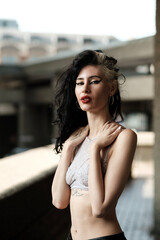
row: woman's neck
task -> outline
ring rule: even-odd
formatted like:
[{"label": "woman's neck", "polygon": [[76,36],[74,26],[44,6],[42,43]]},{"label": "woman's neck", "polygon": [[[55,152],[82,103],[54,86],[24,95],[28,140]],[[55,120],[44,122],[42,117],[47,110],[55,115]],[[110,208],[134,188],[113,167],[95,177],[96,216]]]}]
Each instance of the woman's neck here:
[{"label": "woman's neck", "polygon": [[96,137],[96,136],[99,132],[102,127],[107,121],[112,120],[112,118],[110,114],[105,111],[104,113],[90,113],[92,112],[87,113],[88,122],[89,128],[89,135],[88,135],[90,139],[92,139]]}]

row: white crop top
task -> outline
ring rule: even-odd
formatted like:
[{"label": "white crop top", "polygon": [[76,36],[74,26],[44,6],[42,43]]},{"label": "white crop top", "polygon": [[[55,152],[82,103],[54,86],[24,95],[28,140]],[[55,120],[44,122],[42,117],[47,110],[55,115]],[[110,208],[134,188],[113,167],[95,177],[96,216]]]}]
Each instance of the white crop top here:
[{"label": "white crop top", "polygon": [[[88,190],[88,180],[89,162],[89,151],[90,145],[92,140],[87,137],[86,137],[84,141],[77,147],[75,156],[67,171],[66,176],[66,183],[71,186],[70,187],[71,189],[76,188],[86,190]],[[101,160],[102,171],[103,175],[105,174],[107,159],[108,148],[105,155],[105,158]]]}]

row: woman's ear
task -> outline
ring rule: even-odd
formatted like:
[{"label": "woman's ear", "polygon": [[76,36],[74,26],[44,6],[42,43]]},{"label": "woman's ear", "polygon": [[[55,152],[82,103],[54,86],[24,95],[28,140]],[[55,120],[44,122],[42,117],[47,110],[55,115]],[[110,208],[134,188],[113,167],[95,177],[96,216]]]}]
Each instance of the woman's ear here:
[{"label": "woman's ear", "polygon": [[118,86],[118,84],[116,80],[111,83],[110,96],[112,96],[116,93]]}]

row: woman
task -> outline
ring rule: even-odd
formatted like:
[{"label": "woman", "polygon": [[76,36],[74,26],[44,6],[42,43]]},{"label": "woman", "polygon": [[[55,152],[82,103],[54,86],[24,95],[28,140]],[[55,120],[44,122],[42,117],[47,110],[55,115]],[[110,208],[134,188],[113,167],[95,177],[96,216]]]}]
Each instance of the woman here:
[{"label": "woman", "polygon": [[53,205],[60,209],[66,208],[70,202],[71,220],[72,224],[70,233],[68,239],[78,240],[97,239],[126,239],[117,219],[115,209],[119,197],[123,190],[130,172],[132,162],[136,146],[136,135],[132,130],[124,128],[115,121],[117,117],[123,118],[121,112],[121,102],[118,84],[118,80],[120,75],[119,70],[116,66],[117,61],[113,58],[107,56],[100,50],[95,51],[87,50],[80,53],[66,71],[61,75],[59,80],[60,86],[56,97],[56,101],[58,106],[57,113],[57,122],[59,126],[59,136],[56,143],[57,154],[63,149],[60,161],[56,171],[52,186]]}]

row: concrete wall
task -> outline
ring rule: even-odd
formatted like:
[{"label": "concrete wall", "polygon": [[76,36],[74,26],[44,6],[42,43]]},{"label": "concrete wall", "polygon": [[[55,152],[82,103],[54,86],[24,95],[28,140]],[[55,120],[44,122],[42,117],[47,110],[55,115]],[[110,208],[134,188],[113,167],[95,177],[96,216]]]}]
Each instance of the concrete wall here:
[{"label": "concrete wall", "polygon": [[49,174],[43,178],[18,191],[10,196],[0,199],[0,239],[3,240],[23,240],[64,240],[67,236],[69,230],[70,224],[70,217],[68,208],[64,210],[59,210],[54,207],[51,202],[51,185],[54,174]]},{"label": "concrete wall", "polygon": [[137,146],[133,162],[132,167],[132,177],[135,178],[140,178],[145,177],[143,178],[150,176],[150,177],[154,177],[154,164],[153,155],[153,151],[155,140],[155,136],[154,132],[138,132],[137,136],[138,136]]},{"label": "concrete wall", "polygon": [[56,209],[52,204],[51,189],[52,180],[59,160],[59,156],[53,152],[54,145],[51,145],[33,149],[17,154],[0,159],[0,240],[64,240],[68,233],[70,225],[70,220],[69,209],[61,210]]}]

